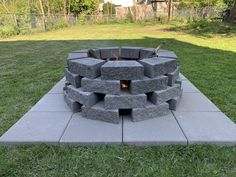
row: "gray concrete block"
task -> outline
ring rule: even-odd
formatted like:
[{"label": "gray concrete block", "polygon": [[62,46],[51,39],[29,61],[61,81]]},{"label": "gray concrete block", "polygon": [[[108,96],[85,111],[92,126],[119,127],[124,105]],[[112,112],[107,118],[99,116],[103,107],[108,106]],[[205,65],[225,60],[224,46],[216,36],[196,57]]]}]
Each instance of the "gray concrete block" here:
[{"label": "gray concrete block", "polygon": [[101,68],[101,79],[104,80],[136,80],[143,79],[144,75],[144,68],[142,65],[135,61],[107,61]]},{"label": "gray concrete block", "polygon": [[145,107],[146,108],[136,108],[132,109],[131,113],[132,121],[136,122],[137,121],[147,120],[148,119],[155,118],[167,115],[168,114],[170,114],[169,105],[167,103],[163,103],[159,105],[155,105],[148,101]]},{"label": "gray concrete block", "polygon": [[177,96],[178,96],[181,91],[181,88],[179,84],[175,84],[173,87],[169,87],[165,90],[156,91],[151,93],[148,95],[148,99],[154,104],[158,104],[157,105],[165,102]]},{"label": "gray concrete block", "polygon": [[115,58],[119,56],[119,47],[103,47],[105,48],[100,48],[101,56],[102,59],[113,58]]},{"label": "gray concrete block", "polygon": [[180,128],[173,115],[172,114],[168,114],[168,115],[161,117],[156,118],[138,122],[132,122],[130,117],[124,117],[123,120],[123,143],[138,145],[146,146],[151,145],[158,145],[183,144],[187,145],[187,141]]},{"label": "gray concrete block", "polygon": [[78,50],[77,50],[70,53],[87,53],[89,49],[82,49]]},{"label": "gray concrete block", "polygon": [[0,139],[0,145],[6,146],[8,145],[31,144],[58,144],[61,137],[73,113],[69,112],[62,112],[64,111],[52,112],[48,111],[46,112],[29,112],[27,113],[19,120],[5,133],[3,135]]},{"label": "gray concrete block", "polygon": [[94,48],[95,49],[90,49],[88,52],[89,57],[100,59],[101,57],[100,49]]},{"label": "gray concrete block", "polygon": [[61,94],[47,94],[42,97],[31,109],[31,111],[38,111],[36,112],[45,111],[51,111],[55,112],[60,111],[64,111],[71,112],[71,111],[67,105],[64,100],[64,96],[63,93]]},{"label": "gray concrete block", "polygon": [[182,81],[180,77],[176,79],[175,84],[179,84],[181,87],[182,89]]},{"label": "gray concrete block", "polygon": [[64,100],[73,113],[80,112],[81,110],[81,106],[83,106],[79,103],[75,101],[70,98],[69,97],[66,91],[64,91]]},{"label": "gray concrete block", "polygon": [[136,108],[140,108],[145,107],[147,99],[146,95],[144,94],[131,95],[130,93],[122,91],[120,95],[111,95],[107,94],[104,99],[105,101],[105,109],[123,109]]},{"label": "gray concrete block", "polygon": [[86,52],[82,53],[69,53],[69,54],[67,58],[67,62],[69,62],[71,60],[79,59],[83,58],[87,58],[88,57],[88,53]]},{"label": "gray concrete block", "polygon": [[179,78],[179,67],[178,67],[175,69],[176,70],[172,72],[167,74],[168,78],[168,84],[169,86],[173,86],[178,78]]},{"label": "gray concrete block", "polygon": [[144,67],[144,74],[147,76],[152,78],[155,77],[170,73],[175,71],[177,67],[177,61],[174,59],[155,57],[151,58],[145,59],[140,60],[140,62]]},{"label": "gray concrete block", "polygon": [[155,49],[153,48],[142,48],[144,49],[140,49],[140,59],[149,58],[153,57],[155,53],[154,52]]},{"label": "gray concrete block", "polygon": [[140,51],[141,47],[121,47],[121,58],[132,59],[137,59],[135,60],[139,59],[140,55]]},{"label": "gray concrete block", "polygon": [[152,78],[144,77],[143,80],[131,80],[130,87],[130,91],[132,94],[136,94],[145,93],[151,92],[159,90],[167,89],[168,77],[166,76],[160,76],[158,77]]},{"label": "gray concrete block", "polygon": [[80,88],[76,88],[70,85],[68,86],[67,87],[67,91],[69,98],[70,98],[75,101],[80,103],[81,104],[88,106],[91,106],[97,103],[99,99],[97,94],[90,92],[85,92]]},{"label": "gray concrete block", "polygon": [[180,103],[183,92],[183,89],[180,89],[182,90],[178,93],[180,94],[175,97],[167,101],[167,102],[169,105],[169,109],[172,110],[176,111],[178,106]]},{"label": "gray concrete block", "polygon": [[69,71],[68,68],[65,68],[64,71],[66,79],[70,84],[77,88],[81,86],[81,81],[82,77],[78,74],[75,74]]},{"label": "gray concrete block", "polygon": [[73,72],[71,73],[79,74],[81,76],[86,77],[92,79],[100,76],[101,72],[100,71],[101,66],[106,62],[104,61],[99,59],[89,58],[85,58],[83,59],[79,59],[70,61],[69,64],[69,71]]},{"label": "gray concrete block", "polygon": [[181,102],[178,107],[177,112],[186,112],[198,111],[196,112],[205,111],[220,111],[206,96],[201,93],[193,92],[184,92],[183,90],[183,96],[182,94]]},{"label": "gray concrete block", "polygon": [[89,107],[83,106],[82,109],[82,115],[87,118],[96,120],[100,120],[112,123],[118,123],[120,122],[120,118],[118,109],[114,109],[106,110],[104,107],[104,101],[101,101],[94,105],[95,106]]},{"label": "gray concrete block", "polygon": [[110,144],[108,145],[117,144],[121,144],[122,142],[122,123],[117,124],[113,124],[106,122],[87,119],[82,117],[83,116],[79,113],[75,113],[77,114],[74,114],[67,128],[60,141],[60,144],[87,145],[104,144]]},{"label": "gray concrete block", "polygon": [[236,145],[236,124],[233,122],[226,116],[221,112],[197,112],[193,111],[195,112],[174,112],[174,114],[188,140],[189,145],[190,144],[214,144],[222,146],[227,146]]},{"label": "gray concrete block", "polygon": [[159,51],[158,54],[159,57],[168,58],[177,59],[178,58],[174,52],[172,51]]},{"label": "gray concrete block", "polygon": [[107,94],[119,94],[120,92],[120,81],[116,80],[101,80],[100,76],[99,78],[93,79],[83,78],[82,81],[81,86],[82,84],[82,89],[87,92],[91,92]]}]

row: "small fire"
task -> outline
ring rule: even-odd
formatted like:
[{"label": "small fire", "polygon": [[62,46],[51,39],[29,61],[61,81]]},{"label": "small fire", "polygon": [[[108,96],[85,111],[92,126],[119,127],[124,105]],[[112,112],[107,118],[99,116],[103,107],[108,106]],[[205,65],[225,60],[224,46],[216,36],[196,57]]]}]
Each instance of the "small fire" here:
[{"label": "small fire", "polygon": [[130,86],[129,85],[127,81],[122,81],[121,80],[120,85],[122,89],[126,89]]}]

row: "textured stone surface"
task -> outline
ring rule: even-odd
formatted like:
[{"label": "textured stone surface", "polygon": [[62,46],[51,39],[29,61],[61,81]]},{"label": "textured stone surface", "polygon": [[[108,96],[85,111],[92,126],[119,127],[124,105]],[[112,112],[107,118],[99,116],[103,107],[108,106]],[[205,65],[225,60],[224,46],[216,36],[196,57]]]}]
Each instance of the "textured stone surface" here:
[{"label": "textured stone surface", "polygon": [[101,56],[102,59],[116,58],[116,55],[118,58],[119,54],[119,47],[106,47],[104,48],[100,48]]},{"label": "textured stone surface", "polygon": [[124,117],[123,122],[123,143],[138,145],[146,146],[151,145],[159,145],[180,144],[187,144],[187,141],[180,128],[173,115],[172,114],[168,114],[168,115],[161,117],[156,118],[138,122],[132,122],[130,117]]},{"label": "textured stone surface", "polygon": [[108,109],[121,109],[136,108],[140,108],[145,107],[147,98],[145,94],[143,94],[131,95],[130,93],[122,91],[120,95],[111,95],[107,94],[104,99],[105,101],[105,108]]},{"label": "textured stone surface", "polygon": [[148,99],[154,104],[160,104],[165,102],[173,98],[174,97],[178,96],[181,91],[181,88],[179,84],[175,84],[173,87],[169,87],[165,90],[156,91],[151,93],[148,95]]},{"label": "textured stone surface", "polygon": [[84,78],[82,80],[82,89],[87,92],[93,92],[107,94],[119,94],[120,92],[120,81],[114,80],[101,80],[101,78],[92,79]]},{"label": "textured stone surface", "polygon": [[226,116],[221,112],[199,112],[193,111],[195,112],[174,112],[174,114],[177,120],[185,134],[188,140],[189,144],[214,144],[222,146],[225,146],[236,145],[236,124],[233,122]]},{"label": "textured stone surface", "polygon": [[144,77],[143,80],[132,80],[130,84],[130,91],[132,94],[136,94],[152,92],[158,90],[162,90],[167,88],[168,78],[167,76],[160,76],[158,77],[152,78]]},{"label": "textured stone surface", "polygon": [[27,144],[37,144],[41,143],[52,144],[58,144],[61,137],[70,119],[72,114],[71,112],[65,112],[61,111],[54,112],[49,111],[45,112],[29,112],[27,113],[16,123],[5,133],[3,135],[0,139],[0,145]]},{"label": "textured stone surface", "polygon": [[81,106],[83,106],[79,103],[75,101],[70,98],[69,97],[67,93],[66,92],[65,90],[64,92],[64,99],[66,103],[73,113],[78,112],[82,111],[81,110]]},{"label": "textured stone surface", "polygon": [[83,53],[81,52],[77,53],[69,53],[68,57],[67,58],[68,63],[71,59],[72,60],[79,59],[88,57],[88,53],[86,52]]},{"label": "textured stone surface", "polygon": [[159,57],[169,58],[176,59],[178,58],[174,52],[172,51],[159,51],[158,54]]},{"label": "textured stone surface", "polygon": [[79,50],[74,51],[71,53],[87,53],[89,49],[81,49]]},{"label": "textured stone surface", "polygon": [[65,76],[67,81],[75,87],[77,88],[81,86],[81,78],[82,78],[79,74],[75,74],[69,71],[68,68],[65,68],[64,70]]},{"label": "textured stone surface", "polygon": [[113,124],[101,121],[92,120],[81,117],[83,116],[79,113],[75,113],[77,114],[74,114],[65,131],[60,141],[60,144],[71,144],[86,145],[107,144],[121,144],[122,142],[122,123],[117,124]]},{"label": "textured stone surface", "polygon": [[89,57],[96,58],[101,58],[101,56],[100,49],[95,49],[97,48],[93,49],[90,49],[88,52]]},{"label": "textured stone surface", "polygon": [[136,108],[132,109],[131,113],[132,121],[140,121],[152,118],[156,118],[162,116],[166,116],[164,115],[170,114],[169,105],[166,103],[161,104],[159,105],[155,105],[148,101],[145,107],[146,108]]},{"label": "textured stone surface", "polygon": [[144,59],[140,60],[140,62],[143,66],[144,64],[144,74],[147,76],[152,78],[155,77],[165,74],[167,74],[173,72],[174,72],[177,67],[177,61],[174,59],[164,58],[158,57],[154,57],[152,58]]},{"label": "textured stone surface", "polygon": [[140,51],[141,47],[121,47],[121,55],[119,55],[123,58],[130,59],[139,59],[140,55]]},{"label": "textured stone surface", "polygon": [[154,50],[156,49],[152,48],[142,48],[144,49],[140,49],[140,59],[148,58],[153,57],[154,53]]},{"label": "textured stone surface", "polygon": [[167,101],[169,105],[169,109],[172,110],[176,111],[179,104],[180,103],[183,92],[183,89],[181,89],[181,90],[177,96]]},{"label": "textured stone surface", "polygon": [[89,92],[85,92],[80,88],[74,88],[74,87],[70,85],[68,86],[67,87],[67,92],[69,96],[69,98],[73,99],[75,101],[79,102],[79,103],[87,106],[91,106],[98,102],[98,95],[94,94],[96,93]]},{"label": "textured stone surface", "polygon": [[179,67],[177,67],[175,71],[171,73],[169,73],[167,74],[168,78],[168,84],[169,86],[173,86],[178,78],[179,78]]},{"label": "textured stone surface", "polygon": [[144,75],[144,68],[142,65],[135,61],[107,61],[101,68],[101,78],[104,80],[134,80],[143,79]]},{"label": "textured stone surface", "polygon": [[79,59],[70,61],[69,64],[69,71],[74,72],[72,73],[79,74],[81,76],[85,77],[90,78],[92,79],[97,77],[100,76],[101,72],[100,71],[101,66],[106,62],[99,59],[89,58],[85,58],[83,59]]},{"label": "textured stone surface", "polygon": [[118,109],[114,109],[106,110],[104,107],[104,103],[105,102],[101,101],[94,105],[95,106],[89,107],[83,106],[82,109],[82,115],[87,118],[92,119],[100,120],[113,123],[119,123],[120,121],[119,113]]}]

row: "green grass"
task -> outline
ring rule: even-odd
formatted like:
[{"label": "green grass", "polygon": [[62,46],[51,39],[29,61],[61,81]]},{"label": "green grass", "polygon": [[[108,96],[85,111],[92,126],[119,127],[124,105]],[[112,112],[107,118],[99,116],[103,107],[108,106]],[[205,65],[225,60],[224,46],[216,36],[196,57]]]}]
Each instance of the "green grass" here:
[{"label": "green grass", "polygon": [[[0,136],[11,126],[41,98],[63,75],[63,69],[66,65],[65,58],[69,52],[77,49],[98,46],[115,46],[128,45],[152,47],[159,45],[162,41],[166,41],[165,48],[175,51],[179,57],[182,73],[188,78],[228,116],[236,123],[236,116],[236,34],[229,35],[212,34],[211,38],[199,35],[193,35],[184,31],[168,31],[169,25],[152,25],[117,24],[113,25],[94,25],[78,26],[65,29],[32,35],[8,38],[0,41]],[[109,147],[105,146],[87,147],[59,147],[42,145],[38,146],[12,147],[0,148],[0,176],[90,176],[204,176],[236,176],[236,147],[224,148],[204,145],[188,146],[146,147],[120,146]]]}]

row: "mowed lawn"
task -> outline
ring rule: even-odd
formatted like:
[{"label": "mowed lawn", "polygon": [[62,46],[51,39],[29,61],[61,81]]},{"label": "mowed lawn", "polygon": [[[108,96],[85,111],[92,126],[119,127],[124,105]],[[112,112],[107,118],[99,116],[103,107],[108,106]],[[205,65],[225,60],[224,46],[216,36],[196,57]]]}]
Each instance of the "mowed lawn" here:
[{"label": "mowed lawn", "polygon": [[[32,35],[12,37],[0,41],[0,136],[9,128],[25,113],[58,81],[63,77],[63,69],[66,65],[65,58],[69,52],[79,49],[100,46],[134,46],[155,47],[165,40],[165,48],[176,52],[179,57],[181,72],[190,80],[213,102],[236,123],[236,35],[212,35],[207,37],[203,36],[168,30],[169,26],[157,25],[117,24],[115,25],[89,25],[72,27],[60,30]],[[0,147],[0,176],[54,176],[58,177],[63,176],[119,176],[123,177],[140,176],[174,176],[201,176],[205,177],[212,176],[236,176],[236,147],[220,147],[204,145],[184,146],[146,147],[138,147],[125,145],[119,146],[70,147],[66,146],[59,147],[43,145],[38,146],[12,147]]]}]

